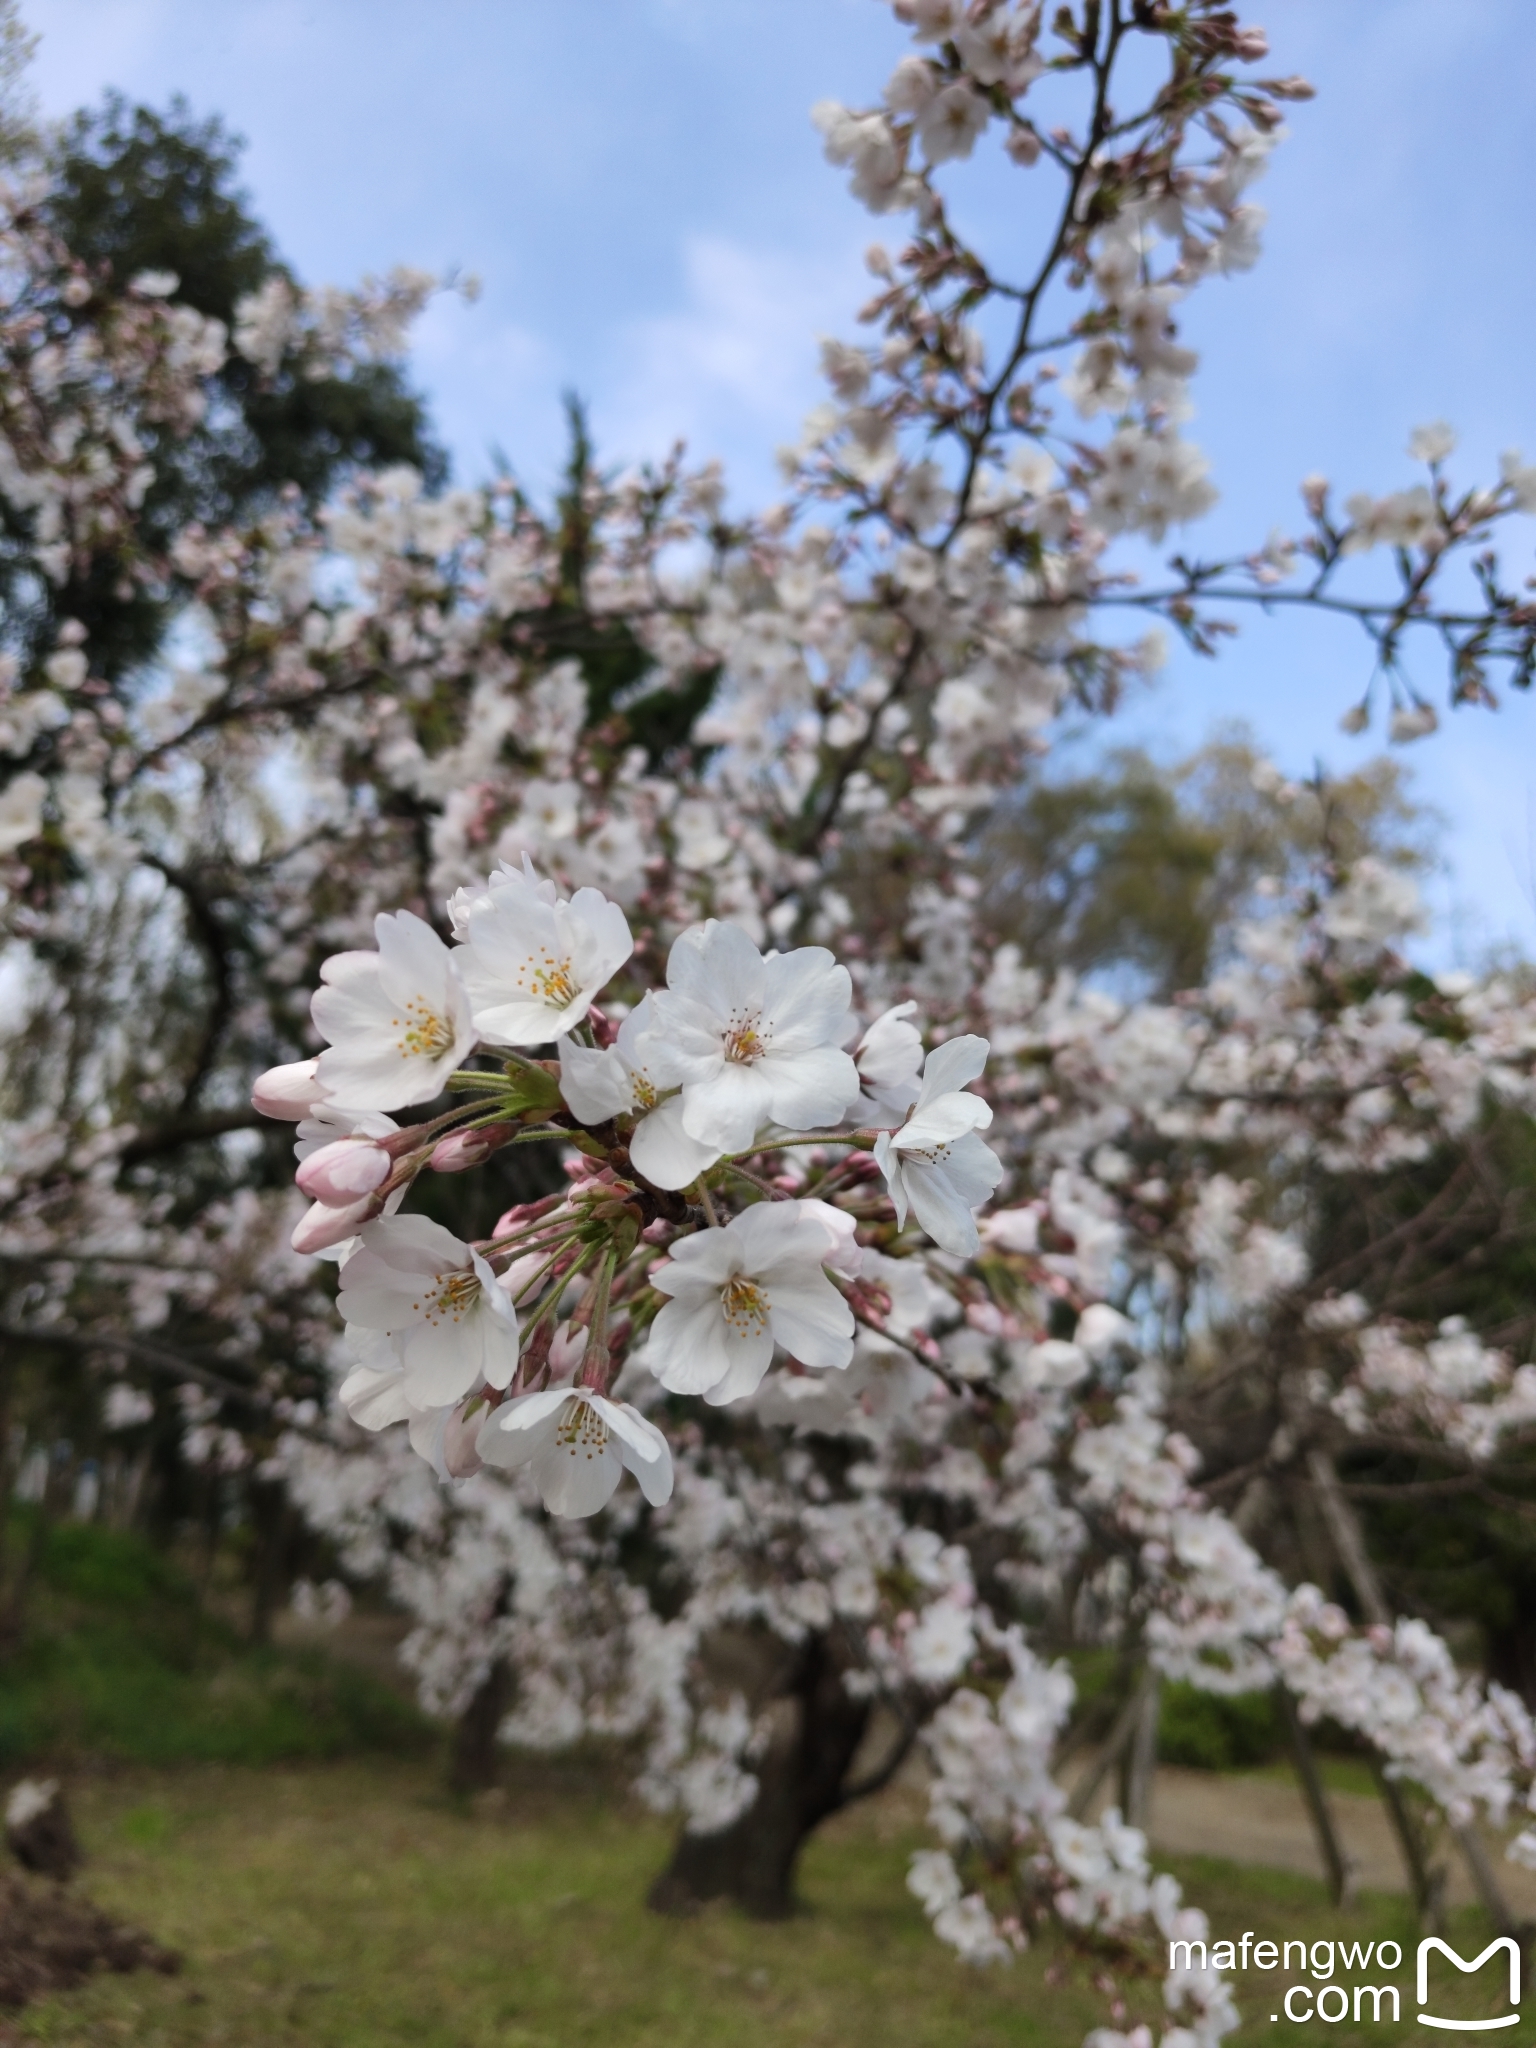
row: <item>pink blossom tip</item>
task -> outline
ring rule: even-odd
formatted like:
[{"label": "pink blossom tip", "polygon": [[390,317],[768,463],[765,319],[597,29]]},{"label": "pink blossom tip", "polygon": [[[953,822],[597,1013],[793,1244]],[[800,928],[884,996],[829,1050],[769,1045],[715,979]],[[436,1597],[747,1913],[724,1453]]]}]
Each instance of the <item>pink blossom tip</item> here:
[{"label": "pink blossom tip", "polygon": [[389,1176],[392,1161],[387,1150],[367,1139],[346,1137],[322,1146],[303,1160],[296,1172],[297,1185],[311,1200],[331,1208],[347,1207],[374,1193]]},{"label": "pink blossom tip", "polygon": [[356,1234],[363,1224],[375,1218],[382,1212],[384,1201],[381,1195],[375,1194],[344,1207],[331,1206],[317,1201],[295,1227],[290,1240],[293,1251],[302,1254],[314,1254],[329,1248]]},{"label": "pink blossom tip", "polygon": [[318,1058],[276,1066],[261,1074],[253,1085],[251,1097],[253,1106],[261,1115],[288,1121],[299,1121],[318,1103],[325,1099],[325,1090],[317,1079]]}]

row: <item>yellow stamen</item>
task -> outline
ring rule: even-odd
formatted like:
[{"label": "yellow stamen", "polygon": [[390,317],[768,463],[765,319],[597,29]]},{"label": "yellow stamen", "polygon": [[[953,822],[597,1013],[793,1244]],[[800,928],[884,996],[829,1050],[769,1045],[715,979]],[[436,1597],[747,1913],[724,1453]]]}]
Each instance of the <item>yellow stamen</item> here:
[{"label": "yellow stamen", "polygon": [[472,1270],[451,1272],[434,1276],[437,1284],[433,1290],[427,1293],[423,1301],[413,1302],[413,1310],[424,1314],[425,1321],[434,1326],[446,1319],[458,1324],[477,1303],[482,1283]]},{"label": "yellow stamen", "polygon": [[763,1056],[766,1048],[755,1021],[732,1024],[726,1034],[723,1047],[724,1057],[728,1062],[750,1064]]},{"label": "yellow stamen", "polygon": [[768,1297],[756,1283],[742,1276],[735,1276],[722,1289],[722,1306],[726,1321],[738,1335],[745,1337],[759,1334],[767,1323],[769,1311]]},{"label": "yellow stamen", "polygon": [[404,1018],[396,1017],[391,1020],[392,1027],[400,1031],[398,1049],[402,1057],[420,1056],[438,1058],[450,1050],[454,1042],[454,1032],[451,1023],[434,1011],[424,998],[414,998],[404,1006]]},{"label": "yellow stamen", "polygon": [[557,1426],[555,1438],[558,1447],[568,1452],[573,1458],[583,1454],[589,1460],[604,1452],[609,1435],[605,1424],[588,1401],[578,1401],[571,1404]]},{"label": "yellow stamen", "polygon": [[576,999],[578,991],[571,960],[558,958],[552,954],[545,952],[525,960],[517,976],[517,984],[520,989],[557,1009],[563,1009]]}]

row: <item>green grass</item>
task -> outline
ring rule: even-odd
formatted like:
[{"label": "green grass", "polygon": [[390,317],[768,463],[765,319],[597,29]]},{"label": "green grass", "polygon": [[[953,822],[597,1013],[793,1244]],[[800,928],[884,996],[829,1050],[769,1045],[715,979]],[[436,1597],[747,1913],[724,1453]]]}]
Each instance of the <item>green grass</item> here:
[{"label": "green grass", "polygon": [[[667,1830],[568,1768],[517,1775],[497,1816],[454,1805],[422,1764],[381,1761],[252,1771],[217,1767],[87,1778],[72,1791],[91,1861],[84,1882],[100,1903],[186,1953],[183,1976],[101,1979],[21,2015],[21,2039],[77,2048],[110,2041],[166,2048],[277,2043],[342,2048],[757,2048],[1071,2048],[1103,2011],[1081,1983],[1048,1984],[1041,1955],[1001,1971],[971,1972],[936,1944],[902,1885],[908,1851],[924,1839],[911,1795],[889,1797],[846,1817],[810,1847],[803,1874],[804,1913],[786,1924],[755,1925],[720,1907],[683,1924],[655,1919],[640,1902],[668,1847]],[[1399,1939],[1405,1949],[1403,2024],[1274,2026],[1284,1978],[1240,1979],[1238,2048],[1329,2042],[1383,2048],[1415,2033],[1411,1972],[1414,1935],[1403,1900],[1373,1896],[1336,1915],[1309,1880],[1200,1860],[1180,1869],[1223,1933],[1254,1929],[1271,1938]],[[1465,1953],[1476,1932],[1475,1916],[1461,1916],[1451,1932]]]},{"label": "green grass", "polygon": [[25,1632],[0,1669],[0,1768],[86,1759],[162,1764],[187,1761],[255,1764],[420,1746],[432,1739],[408,1702],[377,1679],[315,1650],[252,1648],[234,1630],[202,1609],[193,1583],[174,1563],[137,1537],[73,1523],[49,1530],[30,1591]]}]

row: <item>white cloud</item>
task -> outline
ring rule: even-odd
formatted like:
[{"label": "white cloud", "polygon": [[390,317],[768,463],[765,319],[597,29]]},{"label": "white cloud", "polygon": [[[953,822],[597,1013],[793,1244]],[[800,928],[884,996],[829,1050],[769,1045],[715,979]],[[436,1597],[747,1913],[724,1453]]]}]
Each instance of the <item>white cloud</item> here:
[{"label": "white cloud", "polygon": [[795,437],[805,412],[824,395],[817,367],[817,337],[824,332],[847,332],[867,283],[854,249],[808,257],[752,248],[722,236],[692,237],[685,246],[685,301],[677,311],[635,318],[621,326],[614,349],[615,365],[601,386],[608,394],[597,408],[603,446],[626,457],[661,456],[681,437],[696,457],[721,456],[738,489],[759,489],[769,480],[773,448]]}]

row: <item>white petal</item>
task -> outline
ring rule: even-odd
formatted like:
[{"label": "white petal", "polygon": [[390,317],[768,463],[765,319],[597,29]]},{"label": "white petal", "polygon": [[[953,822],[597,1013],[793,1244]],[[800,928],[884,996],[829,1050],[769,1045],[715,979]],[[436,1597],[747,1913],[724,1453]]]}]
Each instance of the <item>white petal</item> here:
[{"label": "white petal", "polygon": [[761,1010],[765,988],[765,965],[757,946],[739,925],[711,920],[700,934],[686,933],[672,947],[667,969],[668,987],[699,1004],[721,1019],[737,1016],[754,1022]]},{"label": "white petal", "polygon": [[471,1319],[460,1325],[439,1327],[422,1324],[396,1333],[396,1343],[403,1363],[406,1392],[414,1407],[429,1408],[452,1404],[468,1393],[480,1378],[482,1363],[480,1332]]},{"label": "white petal", "polygon": [[753,1071],[761,1073],[768,1084],[771,1117],[790,1130],[818,1129],[840,1124],[848,1107],[859,1097],[860,1083],[857,1068],[848,1054],[829,1044],[783,1055],[774,1049]]},{"label": "white petal", "polygon": [[726,1280],[742,1270],[742,1237],[734,1224],[725,1228],[704,1230],[676,1242],[670,1249],[670,1263],[651,1270],[651,1285],[661,1292],[678,1297],[700,1296],[719,1289]]},{"label": "white petal", "polygon": [[579,1045],[566,1035],[559,1040],[560,1078],[561,1093],[568,1108],[583,1125],[593,1126],[632,1109],[635,1105],[633,1081],[628,1066],[617,1049],[600,1050]]},{"label": "white petal", "polygon": [[700,1143],[716,1147],[721,1151],[745,1151],[753,1145],[758,1129],[772,1115],[770,1086],[763,1071],[766,1061],[751,1065],[725,1063],[713,1080],[688,1085],[683,1092],[683,1126],[688,1135]]},{"label": "white petal", "polygon": [[895,1209],[898,1226],[905,1226],[908,1209],[908,1198],[901,1160],[894,1147],[891,1135],[883,1132],[876,1140],[874,1155],[886,1179],[890,1195]]},{"label": "white petal", "polygon": [[829,950],[819,947],[802,947],[764,963],[763,1020],[775,1045],[787,1051],[802,1051],[819,1046],[835,1046],[845,1030],[852,992],[849,970],[837,964]]},{"label": "white petal", "polygon": [[609,1440],[596,1449],[579,1434],[569,1439],[562,1438],[546,1443],[532,1467],[547,1512],[565,1518],[585,1518],[605,1507],[622,1477],[623,1463],[615,1445]]},{"label": "white petal", "polygon": [[379,1370],[367,1365],[357,1367],[343,1380],[337,1396],[353,1421],[359,1426],[370,1431],[376,1431],[408,1418],[411,1412],[398,1360],[394,1360],[392,1370]]},{"label": "white petal", "polygon": [[496,1410],[493,1419],[495,1428],[506,1434],[539,1430],[540,1425],[553,1425],[550,1418],[557,1418],[564,1407],[573,1397],[570,1388],[550,1388],[517,1396]]},{"label": "white petal", "polygon": [[923,1070],[920,1102],[924,1104],[940,1095],[959,1090],[982,1074],[989,1051],[989,1041],[976,1035],[966,1034],[946,1041],[928,1054]]},{"label": "white petal", "polygon": [[907,1122],[896,1134],[894,1142],[898,1150],[905,1152],[931,1150],[954,1141],[974,1129],[988,1127],[992,1120],[991,1107],[979,1098],[963,1092],[951,1092],[919,1105]]},{"label": "white petal", "polygon": [[768,1285],[772,1331],[777,1342],[809,1368],[845,1369],[852,1357],[855,1320],[847,1303],[824,1274],[810,1271],[797,1287],[787,1288],[781,1283]]},{"label": "white petal", "polygon": [[689,1136],[683,1127],[683,1097],[673,1096],[639,1121],[632,1136],[629,1149],[635,1169],[655,1187],[673,1191],[687,1186],[721,1157],[720,1151]]},{"label": "white petal", "polygon": [[718,1292],[711,1298],[667,1302],[654,1321],[646,1354],[647,1362],[662,1384],[671,1391],[697,1395],[725,1378],[745,1347],[764,1354],[764,1370],[772,1354],[772,1336],[766,1326],[756,1338],[736,1339],[726,1321]]},{"label": "white petal", "polygon": [[726,1376],[704,1392],[703,1398],[708,1405],[723,1406],[740,1399],[747,1399],[756,1392],[767,1372],[772,1358],[773,1346],[771,1340],[755,1348],[742,1347]]},{"label": "white petal", "polygon": [[998,1155],[976,1134],[970,1132],[947,1146],[935,1165],[944,1172],[961,1199],[974,1209],[987,1201],[1004,1176],[1005,1167]]},{"label": "white petal", "polygon": [[917,1165],[909,1162],[906,1171],[913,1212],[919,1224],[940,1248],[960,1257],[973,1256],[979,1249],[979,1234],[971,1208],[961,1197],[941,1168]]}]

